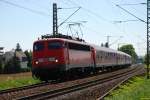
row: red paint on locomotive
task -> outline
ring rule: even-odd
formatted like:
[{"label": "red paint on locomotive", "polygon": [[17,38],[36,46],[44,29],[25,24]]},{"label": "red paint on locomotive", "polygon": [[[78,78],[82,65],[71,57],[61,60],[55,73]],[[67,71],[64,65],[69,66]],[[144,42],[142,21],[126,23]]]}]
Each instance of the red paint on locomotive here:
[{"label": "red paint on locomotive", "polygon": [[71,70],[78,69],[82,71],[83,70],[94,71],[98,69],[99,70],[105,68],[110,68],[118,66],[123,66],[132,64],[131,63],[131,56],[122,52],[107,48],[97,46],[88,44],[85,42],[81,42],[73,40],[64,39],[60,38],[49,38],[51,39],[43,40],[39,40],[35,42],[34,41],[33,48],[32,73],[37,77],[41,78],[41,80],[55,79],[55,75],[56,76],[62,75],[61,74]]}]

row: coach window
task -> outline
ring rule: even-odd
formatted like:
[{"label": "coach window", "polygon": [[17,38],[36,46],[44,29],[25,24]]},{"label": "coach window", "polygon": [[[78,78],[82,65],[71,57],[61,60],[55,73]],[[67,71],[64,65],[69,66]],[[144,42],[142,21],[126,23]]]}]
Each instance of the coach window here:
[{"label": "coach window", "polygon": [[33,50],[36,51],[40,51],[44,49],[44,43],[42,42],[38,42],[34,44]]},{"label": "coach window", "polygon": [[115,56],[115,54],[113,53],[114,58]]},{"label": "coach window", "polygon": [[105,53],[105,59],[107,59],[108,53]]},{"label": "coach window", "polygon": [[101,56],[101,61],[103,58],[103,56]]},{"label": "coach window", "polygon": [[99,55],[97,55],[97,59],[99,59]]},{"label": "coach window", "polygon": [[112,57],[112,53],[110,53],[110,57]]},{"label": "coach window", "polygon": [[64,47],[68,48],[68,42],[65,42]]},{"label": "coach window", "polygon": [[117,58],[119,60],[120,59],[119,54]]},{"label": "coach window", "polygon": [[107,58],[108,60],[110,53],[107,53],[106,59]]}]

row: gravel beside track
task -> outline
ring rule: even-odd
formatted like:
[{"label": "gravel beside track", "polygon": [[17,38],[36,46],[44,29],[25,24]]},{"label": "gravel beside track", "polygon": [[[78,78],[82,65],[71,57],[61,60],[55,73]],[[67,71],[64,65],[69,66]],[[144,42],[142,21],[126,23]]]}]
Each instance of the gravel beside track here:
[{"label": "gravel beside track", "polygon": [[[125,75],[124,73],[122,77],[116,76],[119,78],[116,78],[104,80],[104,82],[100,82],[100,84],[92,86],[93,87],[90,87],[77,91],[70,93],[69,93],[53,98],[47,100],[100,100],[104,98],[102,97],[104,97],[114,89],[122,83],[129,79],[130,78],[136,75],[140,75],[144,73],[145,73],[145,69],[140,67],[136,68],[135,67],[135,71],[133,68],[132,72],[130,69],[129,74],[127,71]],[[104,79],[100,80],[103,81],[103,80]],[[43,99],[38,99],[41,100]]]},{"label": "gravel beside track", "polygon": [[13,80],[27,78],[32,78],[32,73],[30,72],[23,72],[23,73],[9,74],[0,74],[0,80],[3,81]]},{"label": "gravel beside track", "polygon": [[[21,98],[25,96],[34,95],[38,93],[38,94],[42,92],[46,92],[50,90],[51,90],[51,91],[60,89],[74,86],[74,85],[86,83],[94,80],[101,80],[105,78],[109,77],[113,75],[116,76],[114,75],[118,76],[117,75],[125,73],[131,71],[129,70],[134,70],[135,67],[131,67],[129,68],[120,70],[109,73],[107,73],[103,74],[90,77],[76,80],[70,81],[54,84],[49,84],[42,86],[37,87],[28,89],[24,89],[20,91],[11,92],[7,93],[4,93],[0,94],[0,98],[3,100],[8,100],[17,99]],[[86,89],[67,94],[64,95],[56,98],[54,99],[60,99],[58,100],[70,98],[72,99],[75,97],[76,97],[76,99],[81,97],[85,100],[89,96],[91,95],[91,97],[97,93],[93,92],[91,94],[90,91],[91,91],[91,87],[90,87],[86,88]],[[106,87],[104,85],[100,84],[102,89],[99,89],[99,91],[103,92]],[[112,85],[110,84],[115,84],[113,83],[108,82],[106,83],[110,86]],[[113,79],[112,78],[112,82],[114,81],[117,85],[118,82]],[[93,87],[97,88],[93,90],[97,91],[95,90],[98,89],[98,88],[95,84]],[[90,93],[89,95],[87,96],[83,96],[85,95],[83,94],[87,94]],[[89,89],[88,92],[85,90]],[[75,95],[72,95],[70,94],[74,94]],[[97,97],[101,95],[96,94],[99,95]],[[69,95],[70,95],[72,96],[70,97]],[[78,97],[77,95],[78,93]],[[83,95],[81,95],[82,93]],[[90,98],[89,100],[91,100]],[[66,95],[68,96],[65,96]]]}]

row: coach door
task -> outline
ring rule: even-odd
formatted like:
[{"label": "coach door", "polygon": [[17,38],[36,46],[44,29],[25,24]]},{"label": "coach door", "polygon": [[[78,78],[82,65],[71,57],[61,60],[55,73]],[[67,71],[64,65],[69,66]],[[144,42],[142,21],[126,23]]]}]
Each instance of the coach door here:
[{"label": "coach door", "polygon": [[65,42],[65,46],[64,53],[66,65],[66,70],[69,69],[69,63],[70,65],[69,57],[69,53],[68,42]]},{"label": "coach door", "polygon": [[92,58],[94,67],[96,67],[96,56],[95,51],[93,47],[91,47],[92,55],[91,54]]}]

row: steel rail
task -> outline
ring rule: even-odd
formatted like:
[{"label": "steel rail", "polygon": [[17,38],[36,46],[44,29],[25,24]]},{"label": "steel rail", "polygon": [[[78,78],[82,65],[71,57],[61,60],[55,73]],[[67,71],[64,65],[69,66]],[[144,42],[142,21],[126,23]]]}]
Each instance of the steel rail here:
[{"label": "steel rail", "polygon": [[[138,73],[139,72],[143,72],[144,69],[140,69],[142,70],[135,71],[132,75],[131,73],[131,76],[129,76],[124,79],[113,87],[106,92],[98,98],[95,100],[103,100],[104,98],[105,97],[111,92],[122,84],[124,83],[128,80],[134,76],[136,75],[133,75]],[[144,74],[145,73],[140,73],[140,74]],[[138,74],[138,75],[139,75],[139,74]]]},{"label": "steel rail", "polygon": [[0,90],[0,95],[4,94],[9,93],[20,91],[29,89],[38,87],[46,85],[48,85],[52,82],[46,82],[48,83],[44,82],[39,83],[30,85],[28,85],[19,87],[7,89],[3,90]]},{"label": "steel rail", "polygon": [[128,71],[122,74],[120,74],[116,75],[116,74],[111,76],[111,77],[108,78],[108,77],[101,79],[94,80],[84,83],[77,84],[73,86],[61,88],[61,89],[52,90],[43,92],[36,94],[34,94],[27,96],[19,98],[16,98],[16,100],[22,100],[26,99],[29,100],[27,99],[34,100],[40,100],[52,98],[62,95],[73,92],[84,89],[90,87],[100,84],[107,82],[111,80],[113,80],[129,74],[132,74],[136,69],[139,70],[138,68],[140,67],[135,67],[134,69],[130,70],[130,72]]},{"label": "steel rail", "polygon": [[0,91],[0,95],[7,93],[15,92],[24,90],[31,89],[37,87],[44,86],[50,84],[50,82],[42,82],[40,83],[29,85],[24,86],[20,87],[12,88],[4,90],[2,90]]}]

